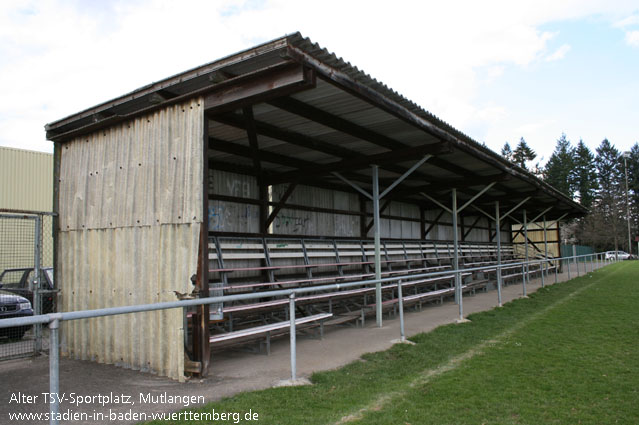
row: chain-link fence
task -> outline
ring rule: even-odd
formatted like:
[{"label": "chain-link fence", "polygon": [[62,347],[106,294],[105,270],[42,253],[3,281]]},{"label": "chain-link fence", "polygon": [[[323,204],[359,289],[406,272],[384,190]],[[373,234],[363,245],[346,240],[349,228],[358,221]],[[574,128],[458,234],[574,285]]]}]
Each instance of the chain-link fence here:
[{"label": "chain-link fence", "polygon": [[[52,213],[2,210],[0,214],[0,320],[15,317],[23,317],[56,311],[55,285],[53,275],[53,217]],[[0,360],[34,355],[47,348],[47,339],[43,332],[41,325],[33,325],[0,329]]]}]

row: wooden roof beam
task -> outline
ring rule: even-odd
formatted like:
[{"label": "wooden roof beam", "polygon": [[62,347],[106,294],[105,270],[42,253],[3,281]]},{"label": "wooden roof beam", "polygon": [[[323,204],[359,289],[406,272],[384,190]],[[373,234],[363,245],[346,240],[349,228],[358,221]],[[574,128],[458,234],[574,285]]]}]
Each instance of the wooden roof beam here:
[{"label": "wooden roof beam", "polygon": [[298,172],[285,172],[273,177],[269,181],[270,184],[274,184],[295,181],[301,177],[306,176],[306,177],[327,175],[333,172],[338,172],[365,168],[373,164],[381,166],[385,164],[392,164],[398,162],[402,162],[411,160],[418,156],[442,154],[450,152],[448,143],[435,143],[435,144],[406,148],[378,154],[370,155],[361,155],[357,157],[345,159],[327,164],[304,169]]}]

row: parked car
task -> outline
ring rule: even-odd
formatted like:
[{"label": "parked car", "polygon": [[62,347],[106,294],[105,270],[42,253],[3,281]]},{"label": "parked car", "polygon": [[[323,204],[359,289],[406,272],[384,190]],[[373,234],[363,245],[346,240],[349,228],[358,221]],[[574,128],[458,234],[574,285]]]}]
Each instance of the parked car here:
[{"label": "parked car", "polygon": [[[0,290],[0,320],[10,318],[32,316],[34,314],[31,303],[26,298],[7,291]],[[25,332],[31,328],[31,324],[26,326],[4,328],[0,328],[0,337],[7,337],[11,339],[20,339],[24,336]]]},{"label": "parked car", "polygon": [[622,260],[626,260],[631,258],[630,254],[627,253],[623,251],[609,251],[605,253],[605,259],[608,260],[617,260],[615,259]]},{"label": "parked car", "polygon": [[[3,271],[0,275],[0,289],[19,295],[27,299],[33,306],[33,297],[32,284],[34,280],[34,268],[10,268]],[[40,276],[41,290],[54,290],[53,269],[52,267],[41,268]],[[53,293],[44,293],[42,296],[42,314],[53,312],[55,306]]]}]

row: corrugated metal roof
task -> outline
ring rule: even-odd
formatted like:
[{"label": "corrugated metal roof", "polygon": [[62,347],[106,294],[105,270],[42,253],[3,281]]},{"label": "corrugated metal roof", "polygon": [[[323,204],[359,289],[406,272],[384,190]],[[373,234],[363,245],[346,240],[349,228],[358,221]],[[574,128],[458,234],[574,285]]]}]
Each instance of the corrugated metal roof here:
[{"label": "corrugated metal roof", "polygon": [[[583,214],[586,210],[578,204],[537,178],[529,172],[515,165],[362,71],[298,33],[294,33],[142,88],[122,97],[53,123],[47,125],[48,137],[53,140],[64,141],[71,135],[116,123],[136,113],[162,107],[186,96],[217,89],[220,75],[230,79],[219,84],[233,84],[233,79],[269,66],[294,61],[315,70],[318,76],[314,88],[298,92],[289,97],[324,113],[339,117],[402,146],[421,146],[444,140],[452,144],[454,151],[422,166],[419,171],[422,179],[434,177],[441,179],[488,176],[505,173],[511,176],[510,180],[501,182],[487,193],[488,198],[511,192],[534,193],[536,204],[557,203],[556,213]],[[281,108],[261,103],[253,107],[256,120],[303,137],[328,145],[348,149],[344,155],[369,155],[385,152],[388,148],[328,127],[313,119],[304,118],[296,112],[292,114]],[[260,149],[318,163],[334,162],[342,158],[322,149],[296,146],[290,139],[286,144],[272,142],[267,133],[260,133]],[[220,125],[211,121],[210,135],[248,147],[248,140],[241,126]],[[251,164],[244,158],[214,153],[213,155],[239,165]],[[263,168],[267,171],[280,173],[285,165],[266,162]],[[159,94],[166,97],[163,103],[152,105],[153,96]],[[462,200],[472,196],[461,192],[460,196]],[[236,114],[234,119],[242,121],[242,116]],[[361,171],[365,177],[369,172]]]}]

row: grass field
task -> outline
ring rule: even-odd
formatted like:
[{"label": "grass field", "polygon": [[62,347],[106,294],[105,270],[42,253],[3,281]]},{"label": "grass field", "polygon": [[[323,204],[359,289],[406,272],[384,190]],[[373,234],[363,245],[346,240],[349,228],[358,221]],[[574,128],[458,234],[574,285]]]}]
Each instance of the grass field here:
[{"label": "grass field", "polygon": [[[242,424],[249,409],[259,414],[259,424],[595,424],[639,424],[639,261],[615,264],[580,278],[541,289],[526,299],[516,300],[499,309],[471,315],[471,323],[443,326],[432,332],[410,338],[416,345],[396,345],[387,351],[365,355],[362,359],[338,370],[313,374],[311,386],[278,388],[243,394],[198,408],[197,412],[239,412]],[[162,423],[187,424],[203,424],[199,421]]]}]

